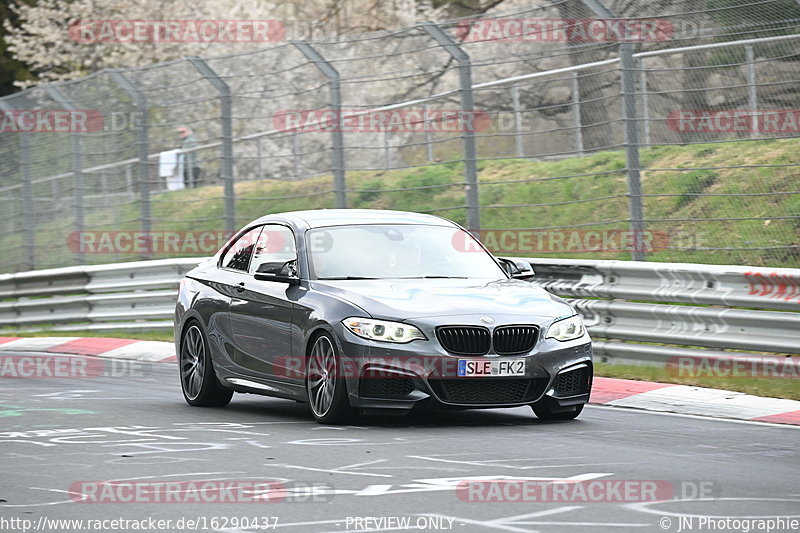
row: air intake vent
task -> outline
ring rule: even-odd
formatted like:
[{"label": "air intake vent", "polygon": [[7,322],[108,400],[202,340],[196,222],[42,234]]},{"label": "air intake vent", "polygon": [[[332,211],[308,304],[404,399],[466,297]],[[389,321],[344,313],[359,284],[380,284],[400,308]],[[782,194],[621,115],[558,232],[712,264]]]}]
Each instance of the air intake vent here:
[{"label": "air intake vent", "polygon": [[560,395],[573,395],[582,394],[588,392],[588,381],[589,369],[584,367],[557,375],[552,388]]},{"label": "air intake vent", "polygon": [[436,394],[443,402],[472,405],[491,404],[505,404],[529,402],[535,401],[542,393],[548,381],[546,378],[528,379],[467,378],[469,379],[433,379],[428,381]]}]

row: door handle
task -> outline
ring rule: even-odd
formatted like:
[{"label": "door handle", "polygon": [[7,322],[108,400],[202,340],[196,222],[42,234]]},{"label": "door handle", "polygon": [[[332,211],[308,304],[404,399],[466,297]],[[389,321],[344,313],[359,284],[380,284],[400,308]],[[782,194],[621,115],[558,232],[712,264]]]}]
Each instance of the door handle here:
[{"label": "door handle", "polygon": [[245,289],[245,284],[244,282],[240,282],[234,287],[237,292],[243,292]]}]

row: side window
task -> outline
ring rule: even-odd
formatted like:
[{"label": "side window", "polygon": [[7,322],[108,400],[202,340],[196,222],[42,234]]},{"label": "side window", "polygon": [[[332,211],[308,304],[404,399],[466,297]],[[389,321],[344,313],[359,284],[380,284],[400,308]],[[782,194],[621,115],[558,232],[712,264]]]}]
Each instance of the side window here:
[{"label": "side window", "polygon": [[296,263],[297,255],[293,231],[285,226],[274,224],[263,225],[263,230],[258,238],[250,266],[251,273],[268,271],[264,269],[274,268],[288,262],[293,262],[288,265],[286,274],[296,274]]},{"label": "side window", "polygon": [[247,272],[257,241],[262,230],[261,226],[252,229],[243,234],[228,250],[222,258],[221,265],[223,267]]}]

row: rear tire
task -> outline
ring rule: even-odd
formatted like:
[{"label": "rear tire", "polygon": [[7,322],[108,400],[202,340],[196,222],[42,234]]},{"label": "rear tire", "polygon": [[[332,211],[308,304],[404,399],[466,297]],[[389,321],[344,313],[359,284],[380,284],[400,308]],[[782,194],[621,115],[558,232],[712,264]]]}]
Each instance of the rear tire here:
[{"label": "rear tire", "polygon": [[345,379],[341,372],[341,366],[335,343],[328,333],[322,333],[316,338],[308,355],[306,377],[306,387],[310,411],[317,422],[324,424],[340,424],[352,419],[355,413],[348,400],[347,389]]},{"label": "rear tire", "polygon": [[554,407],[554,404],[544,400],[531,405],[533,411],[539,419],[548,421],[567,420],[571,420],[580,415],[585,404],[581,404],[567,408],[560,408]]},{"label": "rear tire", "polygon": [[183,334],[179,359],[179,367],[182,391],[185,399],[190,405],[214,407],[225,406],[230,402],[233,395],[233,391],[222,386],[217,379],[210,353],[207,337],[197,322],[191,322]]}]

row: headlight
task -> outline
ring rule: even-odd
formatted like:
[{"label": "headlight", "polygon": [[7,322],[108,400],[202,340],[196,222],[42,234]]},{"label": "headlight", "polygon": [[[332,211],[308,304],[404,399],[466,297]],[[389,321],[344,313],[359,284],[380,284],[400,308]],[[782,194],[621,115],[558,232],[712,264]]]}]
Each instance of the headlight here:
[{"label": "headlight", "polygon": [[358,336],[364,338],[372,340],[397,343],[406,343],[420,339],[426,339],[422,332],[414,326],[402,323],[364,318],[354,317],[350,317],[342,321],[346,328]]},{"label": "headlight", "polygon": [[584,334],[584,326],[579,315],[575,315],[568,318],[557,321],[550,325],[547,332],[546,338],[553,338],[560,341],[567,341],[576,339],[580,337]]}]

